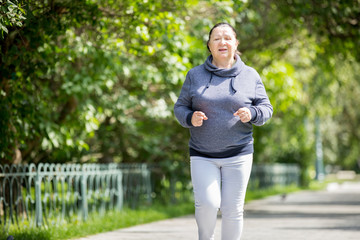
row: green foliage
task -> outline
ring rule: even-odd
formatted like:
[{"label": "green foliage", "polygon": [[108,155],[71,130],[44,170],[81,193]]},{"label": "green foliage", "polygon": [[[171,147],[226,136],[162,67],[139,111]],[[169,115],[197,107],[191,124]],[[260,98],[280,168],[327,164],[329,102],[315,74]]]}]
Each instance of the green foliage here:
[{"label": "green foliage", "polygon": [[1,38],[4,38],[4,34],[8,34],[9,33],[9,29],[7,28],[17,27],[21,28],[23,25],[23,21],[27,18],[23,15],[25,15],[24,5],[25,5],[24,1],[15,0],[11,1],[7,0],[1,0],[0,3],[0,28]]},{"label": "green foliage", "polygon": [[353,1],[327,1],[306,3],[286,0],[217,1],[164,1],[143,0],[105,1],[99,0],[79,1],[0,1],[1,54],[0,67],[0,158],[2,163],[25,162],[140,162],[160,163],[162,168],[171,172],[165,178],[170,180],[172,173],[178,173],[178,180],[185,186],[189,176],[187,150],[188,132],[179,125],[174,118],[172,108],[188,70],[192,67],[202,63],[208,54],[206,47],[208,32],[215,23],[225,21],[234,25],[237,31],[243,60],[260,73],[274,108],[274,116],[267,125],[255,129],[255,162],[288,162],[300,164],[303,170],[303,183],[308,182],[309,170],[315,159],[314,142],[314,118],[320,116],[323,135],[324,156],[326,164],[339,165],[348,169],[357,169],[360,135],[356,127],[360,117],[353,104],[359,95],[359,65],[358,52],[359,38],[358,23],[359,6]]},{"label": "green foliage", "polygon": [[306,27],[310,35],[316,36],[318,45],[324,46],[329,54],[336,54],[339,52],[345,53],[356,57],[359,62],[359,59],[360,54],[358,46],[360,42],[360,34],[359,30],[360,24],[359,18],[360,10],[360,5],[358,1],[342,1],[338,0],[332,1],[328,0],[324,1],[314,1],[308,2],[283,0],[281,1],[276,1],[280,11],[286,16],[291,16],[292,20],[290,24]]}]

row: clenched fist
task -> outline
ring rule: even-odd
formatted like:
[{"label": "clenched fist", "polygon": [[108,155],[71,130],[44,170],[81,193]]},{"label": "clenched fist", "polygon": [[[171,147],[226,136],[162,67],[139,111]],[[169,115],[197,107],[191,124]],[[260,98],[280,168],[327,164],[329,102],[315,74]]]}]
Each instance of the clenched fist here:
[{"label": "clenched fist", "polygon": [[233,114],[235,115],[233,116],[239,116],[241,121],[241,122],[245,123],[250,121],[252,117],[251,114],[250,109],[245,107],[241,108]]},{"label": "clenched fist", "polygon": [[208,119],[206,115],[204,115],[206,114],[200,111],[195,111],[192,116],[191,122],[193,126],[198,127],[202,126],[203,122],[203,120],[207,120]]}]

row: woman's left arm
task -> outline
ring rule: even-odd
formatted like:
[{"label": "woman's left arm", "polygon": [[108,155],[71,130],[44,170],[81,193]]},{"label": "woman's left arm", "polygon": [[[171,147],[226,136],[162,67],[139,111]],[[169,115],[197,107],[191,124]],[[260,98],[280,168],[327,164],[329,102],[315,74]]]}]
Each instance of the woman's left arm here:
[{"label": "woman's left arm", "polygon": [[260,78],[257,80],[255,92],[255,97],[250,108],[250,109],[252,116],[250,123],[251,123],[257,126],[260,126],[265,124],[265,122],[271,118],[273,113],[273,108],[268,97],[264,86]]}]

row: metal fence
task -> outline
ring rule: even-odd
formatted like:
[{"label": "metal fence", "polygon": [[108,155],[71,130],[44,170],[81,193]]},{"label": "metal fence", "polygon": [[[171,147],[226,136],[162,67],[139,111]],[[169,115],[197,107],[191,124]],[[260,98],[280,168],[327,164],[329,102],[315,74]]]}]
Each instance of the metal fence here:
[{"label": "metal fence", "polygon": [[[0,165],[0,226],[6,231],[12,225],[36,227],[46,225],[58,225],[76,220],[86,220],[91,213],[103,214],[110,210],[121,210],[124,205],[131,208],[144,204],[151,205],[154,188],[155,181],[164,181],[165,175],[170,175],[168,184],[160,187],[173,203],[184,198],[181,197],[192,195],[188,189],[176,187],[180,181],[184,181],[181,186],[189,186],[190,179],[180,180],[178,174],[168,174],[159,168],[145,164],[41,164],[37,165]],[[273,164],[269,165],[253,165],[252,171],[249,183],[249,189],[267,188],[276,185],[282,186],[299,183],[300,168],[296,165],[288,164]]]},{"label": "metal fence", "polygon": [[82,165],[76,164],[39,164],[38,166],[32,165],[8,165],[0,166],[0,226],[6,231],[11,224],[30,226],[53,225],[60,224],[67,221],[80,220],[87,220],[89,213],[96,212],[102,214],[109,210],[120,210],[124,204],[132,207],[136,207],[142,199],[149,202],[151,201],[150,176],[150,172],[145,165],[120,164],[86,164]]},{"label": "metal fence", "polygon": [[295,185],[299,185],[300,177],[300,169],[298,165],[294,164],[265,164],[259,165],[253,164],[252,170],[249,182],[249,189],[266,188],[274,186],[285,186],[294,184]]}]

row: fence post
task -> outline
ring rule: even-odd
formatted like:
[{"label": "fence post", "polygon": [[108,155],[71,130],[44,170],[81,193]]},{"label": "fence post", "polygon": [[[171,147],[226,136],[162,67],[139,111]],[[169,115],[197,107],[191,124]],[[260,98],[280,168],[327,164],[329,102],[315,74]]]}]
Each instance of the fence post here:
[{"label": "fence post", "polygon": [[117,174],[116,179],[117,177],[117,198],[116,205],[117,210],[121,210],[123,206],[123,195],[122,178],[122,171],[118,170],[121,171]]},{"label": "fence post", "polygon": [[40,173],[42,166],[40,163],[36,172],[35,189],[35,212],[36,226],[38,226],[38,227],[42,225],[42,210],[41,191],[41,182],[42,178]]},{"label": "fence post", "polygon": [[150,171],[147,164],[143,163],[142,166],[142,173],[143,181],[145,181],[145,184],[147,196],[147,203],[150,204],[152,203],[151,192],[152,192],[151,185],[151,180]]},{"label": "fence post", "polygon": [[87,178],[88,174],[87,174],[86,170],[89,170],[83,166],[82,168],[81,185],[81,194],[82,212],[82,217],[84,221],[86,221],[88,217],[88,212],[87,195]]}]

